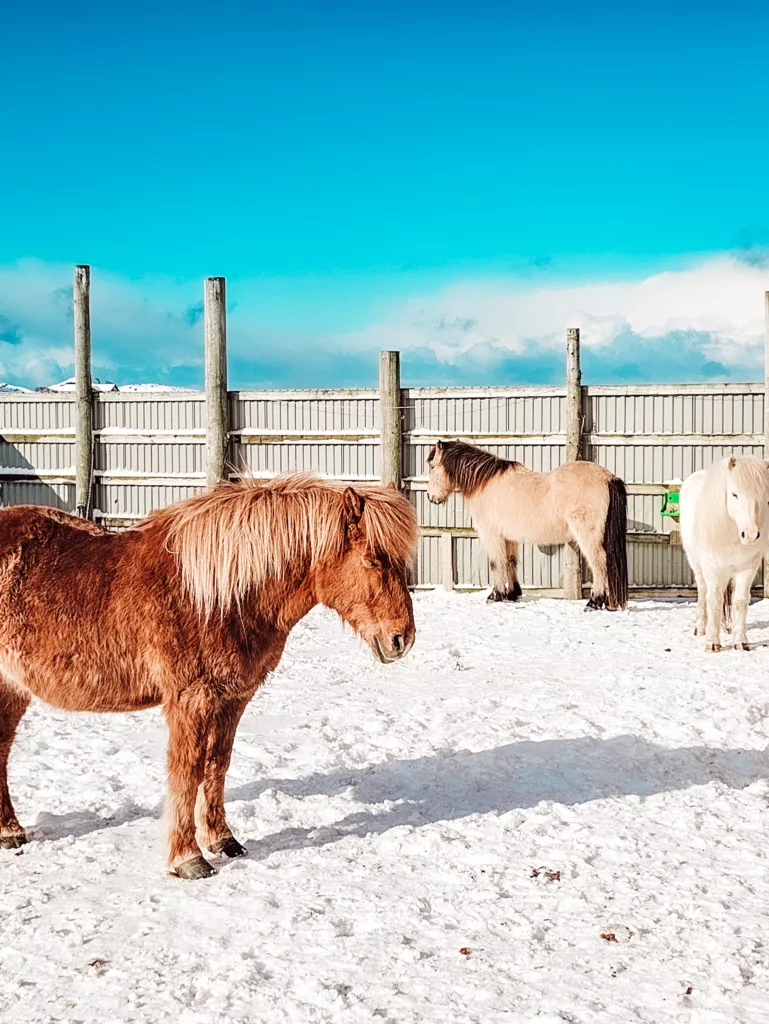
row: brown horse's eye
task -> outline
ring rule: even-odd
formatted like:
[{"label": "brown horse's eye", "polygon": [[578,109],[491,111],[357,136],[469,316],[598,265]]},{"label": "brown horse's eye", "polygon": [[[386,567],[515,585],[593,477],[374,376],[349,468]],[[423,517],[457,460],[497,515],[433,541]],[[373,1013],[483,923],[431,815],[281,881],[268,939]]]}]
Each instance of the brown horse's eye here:
[{"label": "brown horse's eye", "polygon": [[381,569],[381,563],[377,560],[370,559],[364,557],[362,560],[363,564],[366,568],[373,569]]}]

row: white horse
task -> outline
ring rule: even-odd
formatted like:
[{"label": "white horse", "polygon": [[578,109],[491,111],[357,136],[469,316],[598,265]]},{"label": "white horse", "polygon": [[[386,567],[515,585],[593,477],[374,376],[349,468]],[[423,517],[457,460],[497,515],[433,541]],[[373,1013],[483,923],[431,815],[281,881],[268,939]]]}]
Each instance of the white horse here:
[{"label": "white horse", "polygon": [[696,579],[698,594],[696,636],[706,636],[706,652],[719,652],[722,612],[729,616],[733,600],[733,629],[735,650],[747,650],[746,620],[751,588],[762,559],[769,548],[769,467],[762,459],[732,456],[689,476],[681,488],[679,510],[682,542]]}]

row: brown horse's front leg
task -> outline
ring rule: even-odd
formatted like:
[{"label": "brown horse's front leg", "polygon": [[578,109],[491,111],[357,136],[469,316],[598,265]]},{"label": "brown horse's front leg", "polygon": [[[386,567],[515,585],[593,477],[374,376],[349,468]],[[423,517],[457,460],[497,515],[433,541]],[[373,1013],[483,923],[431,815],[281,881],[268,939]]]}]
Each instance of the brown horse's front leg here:
[{"label": "brown horse's front leg", "polygon": [[26,835],[17,818],[11,800],[7,780],[7,767],[10,751],[18,724],[31,701],[28,696],[0,681],[0,849],[12,849],[22,846],[26,841]]},{"label": "brown horse's front leg", "polygon": [[243,856],[247,851],[233,836],[226,820],[224,806],[224,792],[225,778],[230,764],[232,748],[238,724],[252,694],[247,697],[223,703],[217,710],[210,725],[203,781],[198,792],[197,812],[202,844],[213,853],[222,853],[229,857]]},{"label": "brown horse's front leg", "polygon": [[167,827],[167,860],[169,869],[180,877],[188,879],[198,879],[214,874],[215,870],[203,857],[195,835],[195,804],[198,788],[203,779],[209,726],[211,718],[210,699],[207,694],[199,692],[190,695],[184,694],[181,699],[164,708],[169,728]]}]

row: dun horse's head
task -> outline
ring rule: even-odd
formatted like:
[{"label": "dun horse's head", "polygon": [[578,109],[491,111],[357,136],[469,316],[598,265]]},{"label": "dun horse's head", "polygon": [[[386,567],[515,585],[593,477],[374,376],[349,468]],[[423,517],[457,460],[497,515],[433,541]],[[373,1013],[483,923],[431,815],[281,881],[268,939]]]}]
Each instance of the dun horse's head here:
[{"label": "dun horse's head", "polygon": [[434,504],[443,504],[455,488],[443,464],[443,444],[439,439],[428,455],[429,477],[427,491],[428,500]]},{"label": "dun horse's head", "polygon": [[411,597],[407,586],[406,567],[411,558],[417,532],[415,513],[409,502],[394,489],[368,488],[354,489],[350,487],[343,492],[345,543],[341,557],[317,567],[316,592],[319,601],[335,610],[366,642],[380,662],[389,663],[402,658],[413,646],[415,630]]},{"label": "dun horse's head", "polygon": [[740,541],[743,545],[752,545],[757,543],[763,531],[765,537],[769,524],[769,472],[765,463],[757,459],[739,459],[733,456],[728,461],[726,487],[726,503],[728,515],[734,522],[738,530]]}]

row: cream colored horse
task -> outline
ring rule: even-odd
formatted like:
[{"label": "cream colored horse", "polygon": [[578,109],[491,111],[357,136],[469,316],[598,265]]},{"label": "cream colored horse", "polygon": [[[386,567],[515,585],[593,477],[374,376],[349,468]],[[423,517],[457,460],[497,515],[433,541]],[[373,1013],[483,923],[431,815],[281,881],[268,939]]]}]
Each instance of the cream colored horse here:
[{"label": "cream colored horse", "polygon": [[442,503],[457,489],[467,498],[473,522],[489,556],[493,587],[488,601],[517,601],[522,592],[517,578],[518,546],[520,542],[542,545],[567,544],[581,551],[592,569],[592,593],[587,608],[626,608],[628,595],[626,540],[626,494],[624,482],[602,467],[590,462],[568,463],[544,474],[531,471],[518,462],[506,461],[478,447],[461,441],[438,442],[429,453],[428,499],[434,503]]},{"label": "cream colored horse", "polygon": [[732,456],[689,476],[681,488],[679,509],[682,542],[694,574],[698,592],[697,620],[694,635],[706,637],[706,652],[716,652],[721,649],[720,638],[722,613],[729,617],[733,607],[733,633],[735,650],[747,650],[746,621],[751,587],[762,559],[769,549],[769,468],[762,459]]}]

